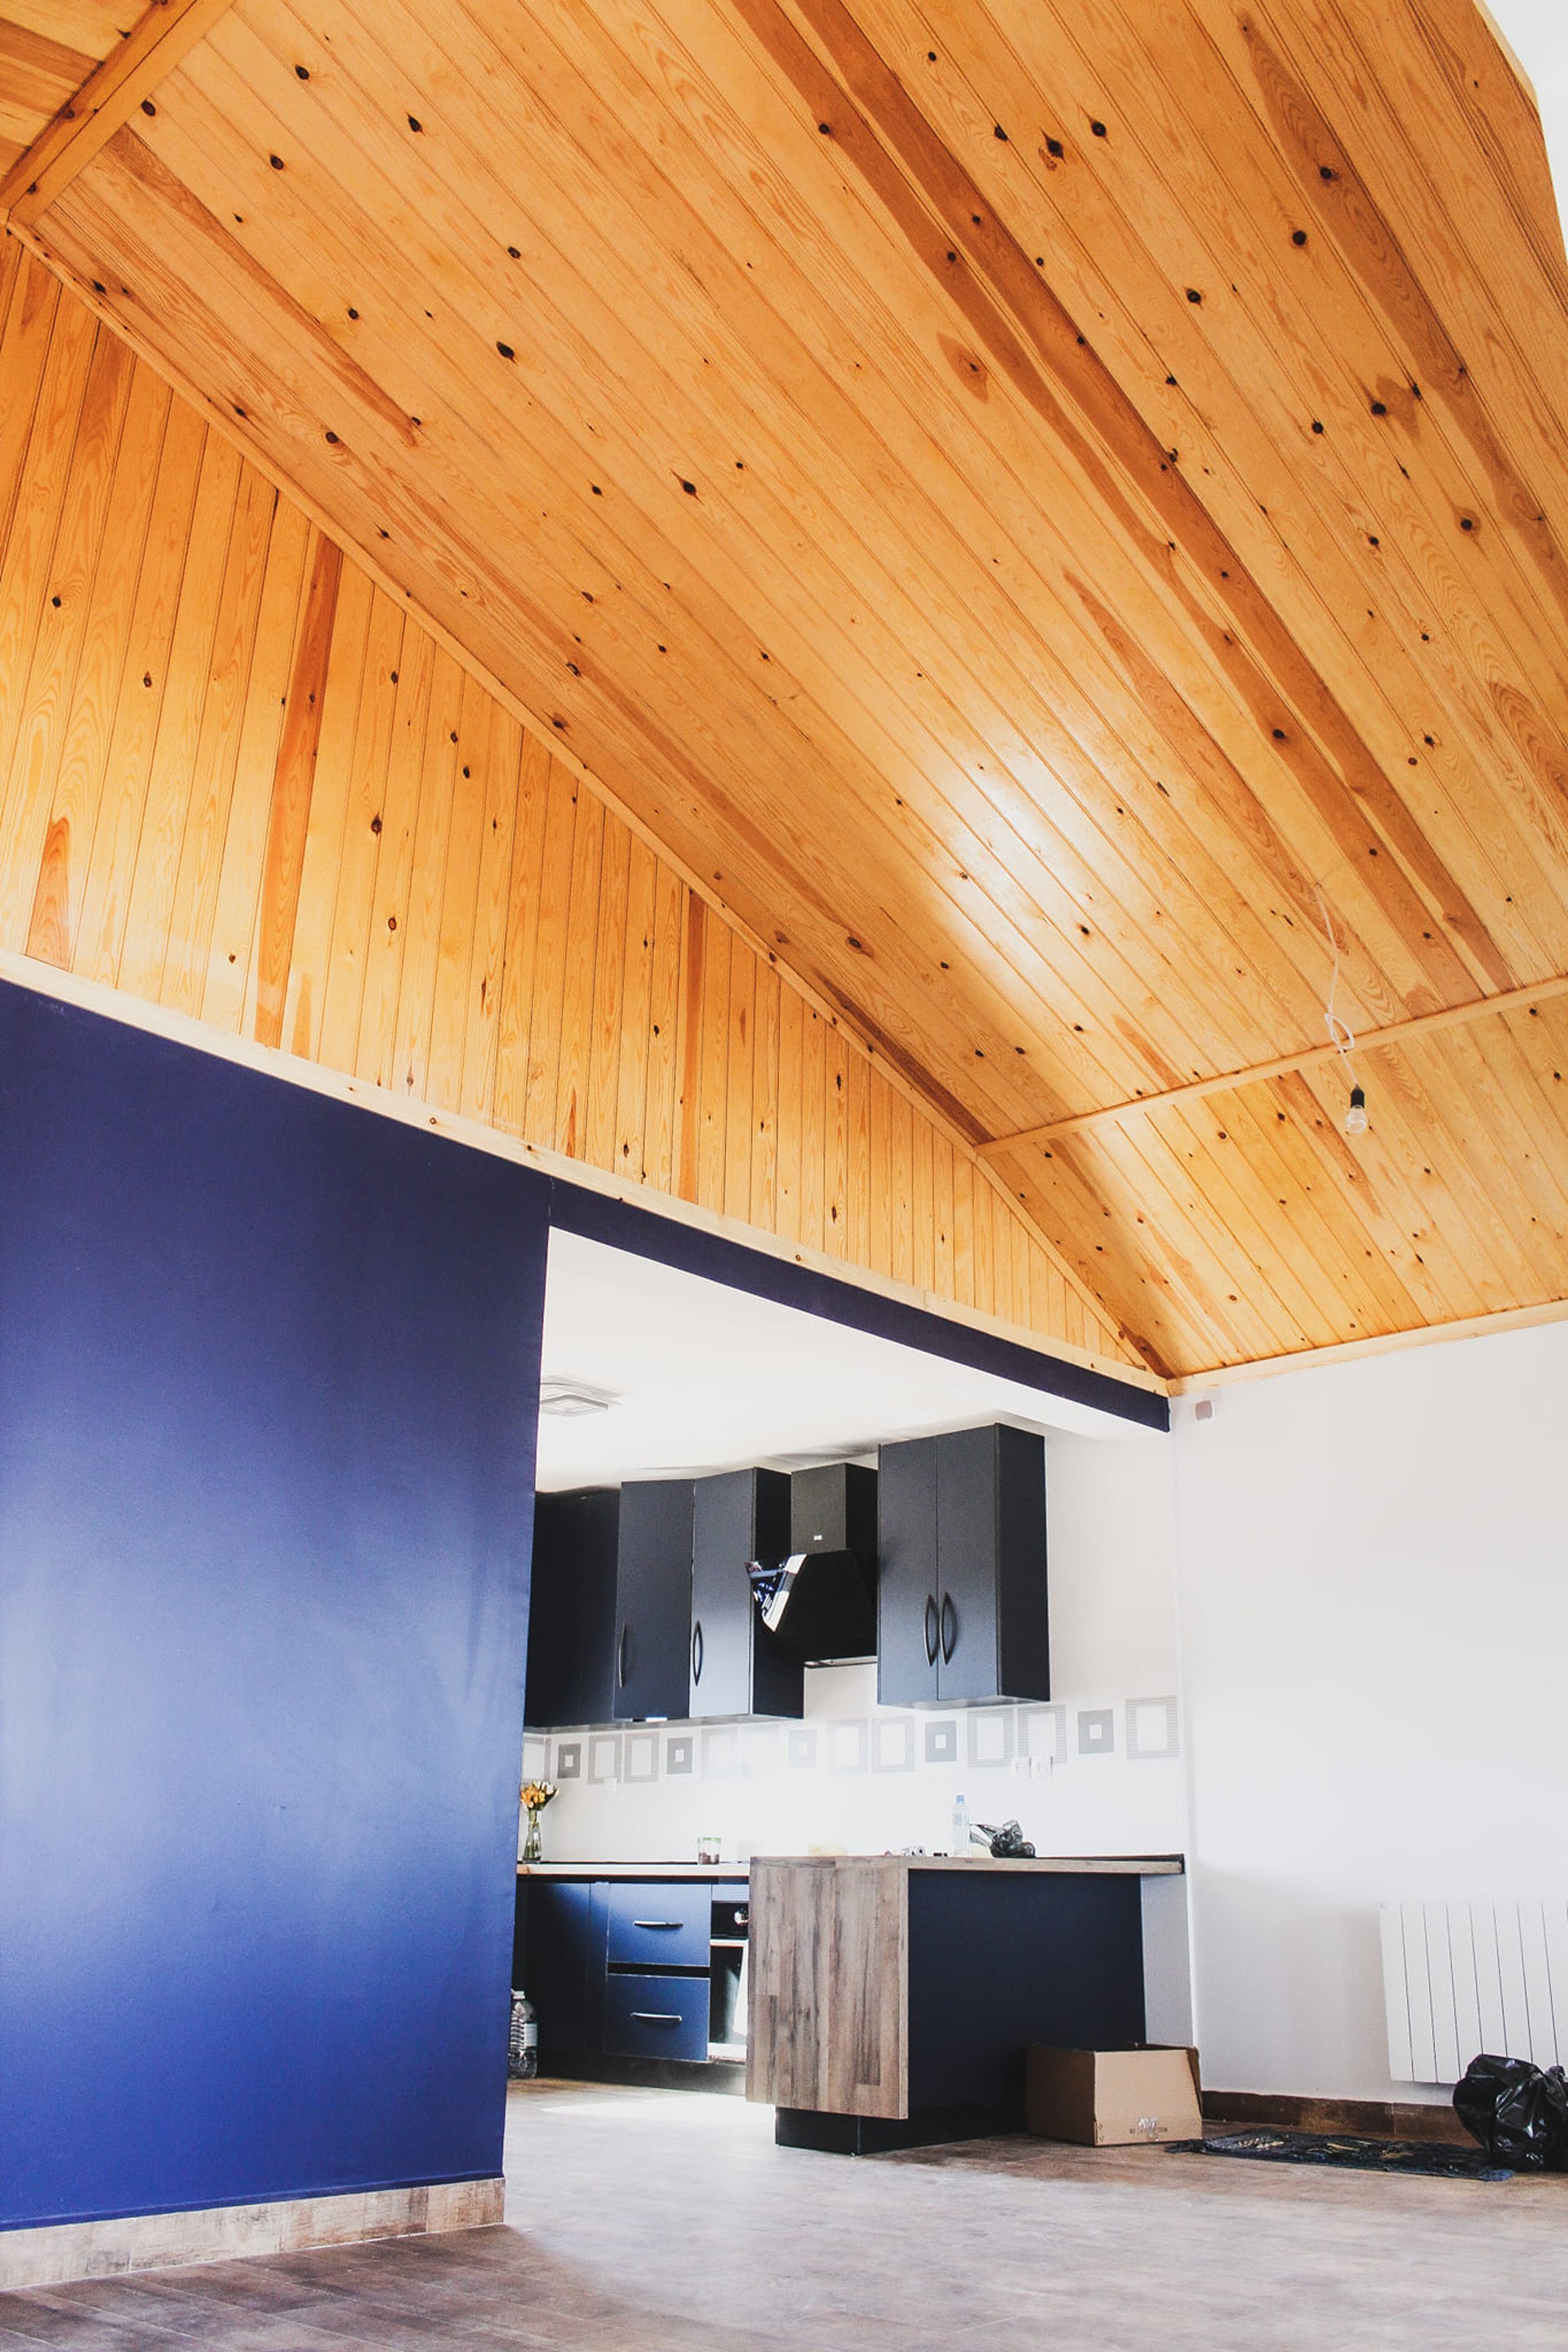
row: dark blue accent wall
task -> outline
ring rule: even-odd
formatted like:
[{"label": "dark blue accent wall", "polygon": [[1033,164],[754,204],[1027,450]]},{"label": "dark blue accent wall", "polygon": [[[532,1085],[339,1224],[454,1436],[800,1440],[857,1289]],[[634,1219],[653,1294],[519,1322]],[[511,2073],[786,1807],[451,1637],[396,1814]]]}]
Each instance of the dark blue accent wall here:
[{"label": "dark blue accent wall", "polygon": [[17,989],[0,987],[0,2221],[5,2226],[492,2174],[500,2170],[547,1186],[525,1170]]}]

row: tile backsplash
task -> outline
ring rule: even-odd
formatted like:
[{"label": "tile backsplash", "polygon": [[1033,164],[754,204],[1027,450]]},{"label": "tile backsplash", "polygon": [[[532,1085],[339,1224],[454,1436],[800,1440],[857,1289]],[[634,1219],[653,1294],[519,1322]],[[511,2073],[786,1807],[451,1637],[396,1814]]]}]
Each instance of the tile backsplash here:
[{"label": "tile backsplash", "polygon": [[955,1797],[964,1795],[972,1822],[1017,1820],[1042,1854],[1183,1851],[1186,1805],[1178,1704],[1169,1694],[1091,1692],[1053,1703],[901,1710],[877,1705],[874,1664],[808,1669],[802,1722],[668,1723],[579,1728],[527,1736],[522,1777],[553,1780],[560,1792],[542,1816],[546,1860],[694,1860],[700,1838],[717,1837],[725,1861],[746,1862],[754,1852],[948,1850]]}]

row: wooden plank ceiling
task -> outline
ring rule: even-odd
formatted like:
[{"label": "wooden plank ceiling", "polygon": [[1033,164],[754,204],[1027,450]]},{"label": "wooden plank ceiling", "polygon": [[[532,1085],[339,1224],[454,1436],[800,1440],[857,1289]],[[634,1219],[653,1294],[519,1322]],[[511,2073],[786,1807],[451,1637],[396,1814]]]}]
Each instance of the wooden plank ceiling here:
[{"label": "wooden plank ceiling", "polygon": [[0,0],[0,177],[4,176],[60,112],[67,108],[100,62],[113,50],[142,12],[142,0]]},{"label": "wooden plank ceiling", "polygon": [[1120,1372],[1139,1360],[988,1166],[734,926],[437,644],[431,633],[13,240],[0,257],[0,947],[231,1035],[251,1037],[465,1126],[498,1131],[771,1234],[793,1251],[1037,1333],[1058,1349]]},{"label": "wooden plank ceiling", "polygon": [[[994,1164],[1152,1365],[1185,1373],[1562,1300],[1568,1290],[1568,275],[1533,103],[1471,0],[235,0],[75,174],[14,215],[37,247],[687,866]],[[1348,1076],[1331,1057],[1145,1109],[1144,1098],[1318,1047],[1333,955],[1340,1011],[1353,1030],[1404,1032],[1358,1056],[1371,1129],[1342,1133]],[[1408,1021],[1506,993],[1512,1009],[1405,1032]],[[1005,1139],[1095,1108],[1120,1115],[1007,1149]]]}]

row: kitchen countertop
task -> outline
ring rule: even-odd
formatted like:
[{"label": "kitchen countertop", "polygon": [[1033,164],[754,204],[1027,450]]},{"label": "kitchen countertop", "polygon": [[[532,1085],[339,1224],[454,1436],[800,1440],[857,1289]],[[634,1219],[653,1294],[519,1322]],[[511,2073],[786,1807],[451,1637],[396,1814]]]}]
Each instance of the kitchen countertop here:
[{"label": "kitchen countertop", "polygon": [[638,1881],[677,1880],[729,1883],[746,1879],[750,1866],[746,1864],[707,1864],[697,1863],[659,1862],[587,1862],[518,1864],[518,1877],[535,1876],[576,1879],[620,1879]]},{"label": "kitchen countertop", "polygon": [[[999,1860],[980,1853],[962,1858],[931,1854],[872,1853],[861,1854],[759,1854],[752,1862],[827,1868],[847,1864],[897,1865],[911,1870],[973,1871],[1153,1877],[1184,1874],[1183,1855],[1038,1857],[1034,1859]],[[582,1879],[672,1880],[732,1882],[749,1877],[752,1863],[710,1864],[667,1862],[589,1862],[518,1864],[518,1875]]]},{"label": "kitchen countertop", "polygon": [[1184,1874],[1185,1859],[1180,1854],[1137,1856],[1081,1856],[1000,1859],[978,1852],[973,1856],[890,1853],[776,1855],[753,1855],[753,1863],[798,1868],[877,1867],[911,1871],[1066,1875],[1133,1875],[1150,1877]]}]

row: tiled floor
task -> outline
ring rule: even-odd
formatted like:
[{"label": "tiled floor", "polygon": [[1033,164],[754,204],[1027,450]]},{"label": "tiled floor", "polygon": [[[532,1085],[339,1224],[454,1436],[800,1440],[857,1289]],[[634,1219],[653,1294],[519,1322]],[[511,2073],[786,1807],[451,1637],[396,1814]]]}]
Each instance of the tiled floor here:
[{"label": "tiled floor", "polygon": [[0,2299],[0,2347],[44,2344],[82,2352],[360,2352],[360,2347],[559,2347],[580,2352],[1562,2352],[1568,2342],[1568,2179],[1521,2179],[1500,2185],[1405,2180],[1139,2151],[1080,2152],[1020,2140],[861,2162],[774,2148],[769,2115],[727,2098],[544,2085],[513,2093],[508,2142],[508,2229],[162,2273]]}]

